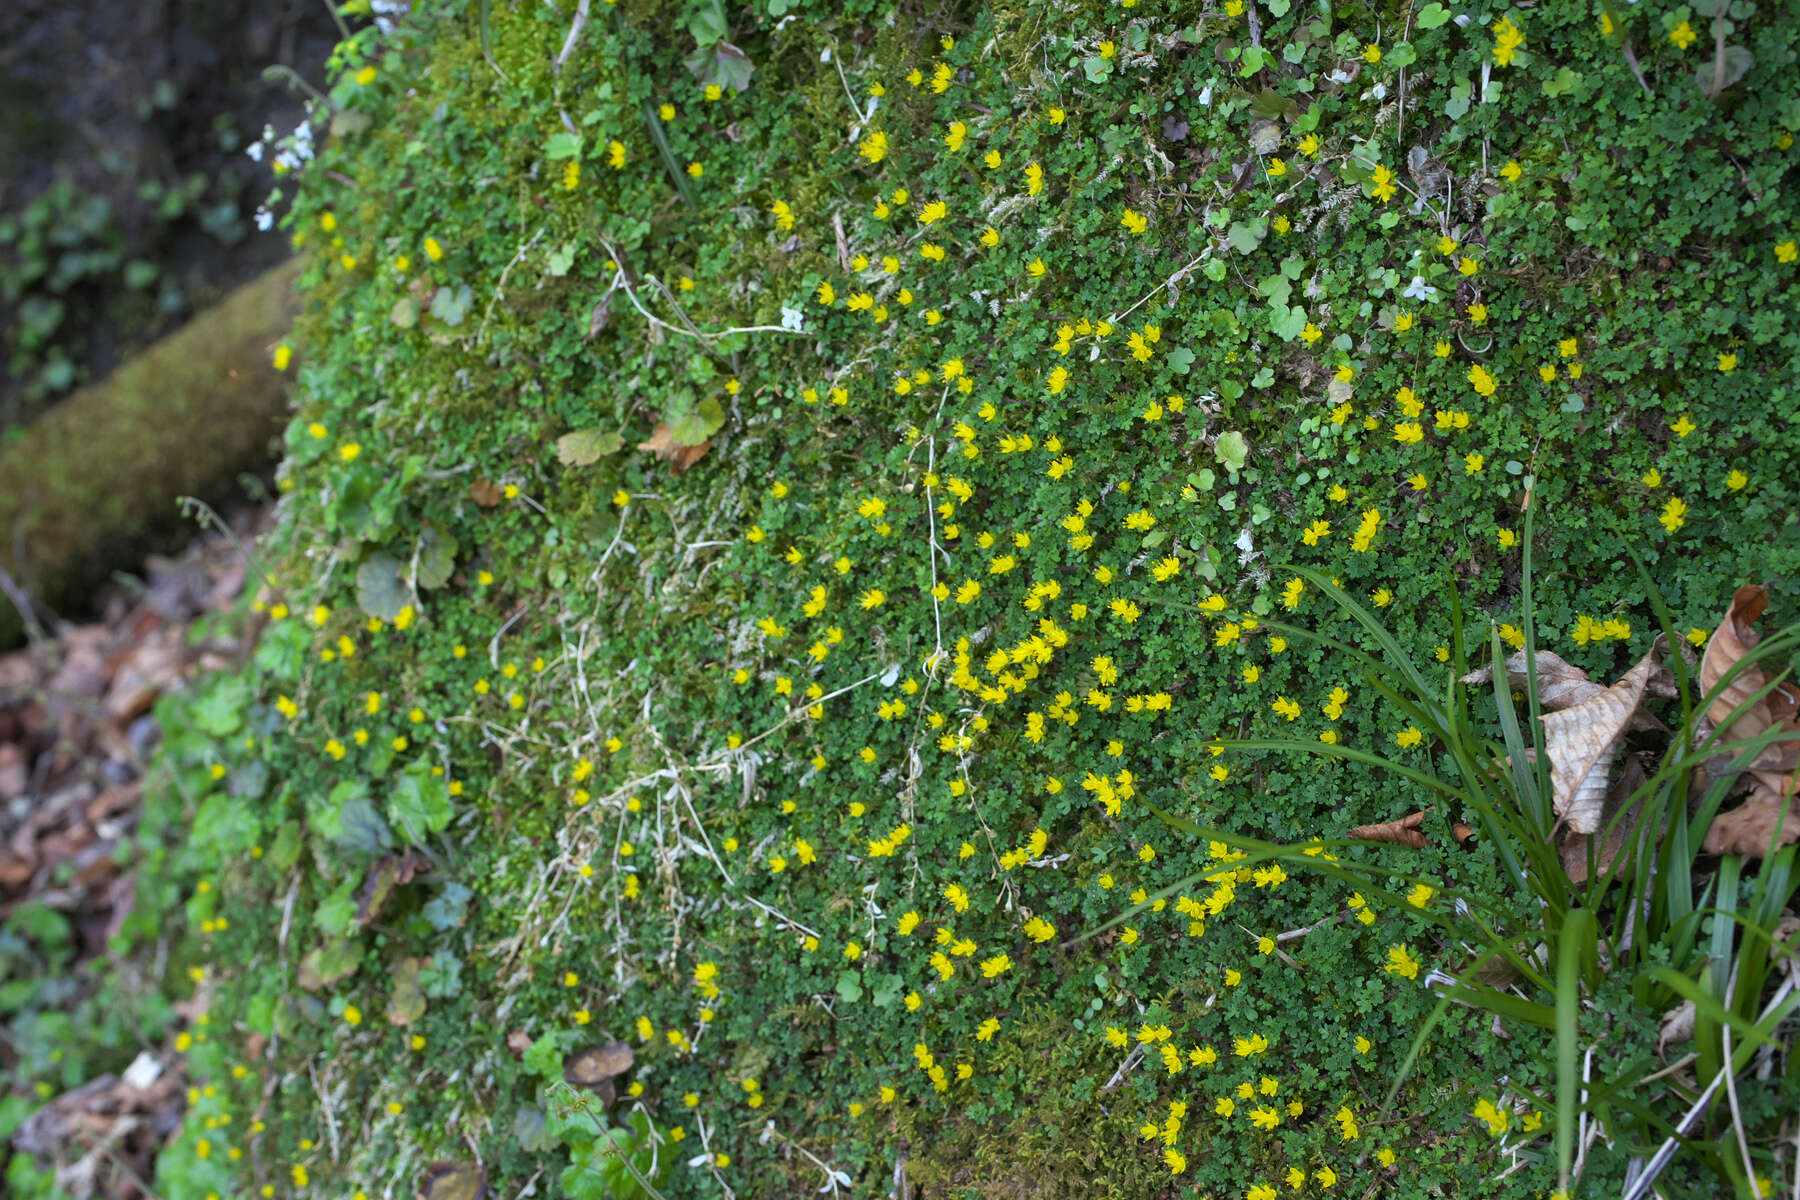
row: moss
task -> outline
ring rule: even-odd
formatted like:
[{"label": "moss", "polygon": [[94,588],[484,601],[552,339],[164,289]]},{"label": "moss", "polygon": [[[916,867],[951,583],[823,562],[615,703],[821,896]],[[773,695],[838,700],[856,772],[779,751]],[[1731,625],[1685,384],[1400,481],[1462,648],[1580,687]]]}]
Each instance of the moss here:
[{"label": "moss", "polygon": [[[34,424],[0,455],[0,477],[8,481],[0,496],[0,563],[36,598],[54,609],[68,605],[110,570],[184,524],[174,502],[181,496],[215,497],[242,472],[267,461],[286,410],[286,379],[269,367],[272,347],[284,337],[299,308],[292,284],[300,266],[296,260],[271,269],[92,386],[82,389]],[[17,641],[24,632],[20,615],[9,601],[0,604],[0,648]]]}]

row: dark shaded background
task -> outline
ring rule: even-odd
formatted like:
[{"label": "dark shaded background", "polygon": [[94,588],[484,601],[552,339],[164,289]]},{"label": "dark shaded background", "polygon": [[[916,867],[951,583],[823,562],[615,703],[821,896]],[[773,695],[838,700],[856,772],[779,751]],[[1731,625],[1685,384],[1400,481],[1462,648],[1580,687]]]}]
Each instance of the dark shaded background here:
[{"label": "dark shaded background", "polygon": [[0,439],[6,439],[76,385],[93,381],[224,293],[284,257],[288,248],[280,231],[257,232],[253,215],[273,184],[267,161],[253,162],[244,152],[268,124],[285,134],[301,116],[301,103],[289,85],[263,78],[266,66],[282,64],[318,87],[338,32],[325,0],[5,0],[0,3]]}]

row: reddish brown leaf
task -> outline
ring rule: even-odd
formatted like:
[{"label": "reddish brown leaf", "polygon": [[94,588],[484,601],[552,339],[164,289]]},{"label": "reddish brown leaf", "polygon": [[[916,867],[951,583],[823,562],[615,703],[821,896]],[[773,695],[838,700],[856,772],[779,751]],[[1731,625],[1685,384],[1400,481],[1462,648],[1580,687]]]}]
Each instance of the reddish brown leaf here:
[{"label": "reddish brown leaf", "polygon": [[630,1069],[634,1061],[633,1049],[624,1042],[613,1041],[608,1043],[586,1046],[567,1056],[563,1063],[564,1080],[574,1086],[600,1091],[603,1084],[609,1085],[612,1078]]},{"label": "reddish brown leaf", "polygon": [[[1800,841],[1800,812],[1795,811],[1794,800],[1800,797],[1800,741],[1770,743],[1751,762],[1748,775],[1752,790],[1740,807],[1716,816],[1702,844],[1707,851],[1759,857],[1768,853],[1779,827],[1779,845]],[[1789,686],[1780,687],[1732,716],[1732,712],[1769,683],[1771,677],[1756,665],[1740,673],[1708,707],[1707,718],[1720,725],[1721,742],[1747,741],[1771,730],[1800,733],[1800,692]],[[1709,642],[1699,670],[1702,689],[1709,691],[1758,644],[1760,636],[1754,625],[1767,607],[1767,592],[1757,584],[1739,587],[1725,616]]]},{"label": "reddish brown leaf", "polygon": [[481,507],[490,508],[499,505],[503,497],[501,488],[486,477],[481,477],[472,482],[469,489],[469,497]]},{"label": "reddish brown leaf", "polygon": [[377,918],[396,887],[410,883],[415,875],[430,868],[432,861],[416,851],[409,850],[403,854],[387,854],[376,862],[367,876],[356,916],[357,923],[365,928]]},{"label": "reddish brown leaf", "polygon": [[1361,839],[1406,846],[1417,849],[1424,849],[1430,843],[1422,830],[1422,822],[1428,810],[1420,810],[1399,819],[1385,823],[1359,826],[1348,831],[1348,836]]},{"label": "reddish brown leaf", "polygon": [[485,1194],[486,1170],[475,1164],[439,1161],[428,1164],[419,1177],[418,1186],[418,1200],[481,1200]]},{"label": "reddish brown leaf", "polygon": [[670,426],[665,423],[658,423],[654,428],[650,439],[638,445],[638,449],[650,451],[660,460],[669,462],[674,473],[678,474],[688,469],[709,451],[710,439],[693,446],[677,443],[673,438]]}]

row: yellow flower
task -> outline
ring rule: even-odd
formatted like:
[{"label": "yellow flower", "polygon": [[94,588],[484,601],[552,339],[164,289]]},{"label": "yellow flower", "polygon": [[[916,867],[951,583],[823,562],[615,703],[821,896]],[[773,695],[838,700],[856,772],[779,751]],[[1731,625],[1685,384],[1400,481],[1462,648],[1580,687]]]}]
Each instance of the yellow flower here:
[{"label": "yellow flower", "polygon": [[702,165],[699,161],[694,161],[689,164],[687,168],[687,172],[691,177],[698,178],[702,176],[704,170]]},{"label": "yellow flower", "polygon": [[276,348],[273,357],[274,370],[285,371],[291,362],[292,352],[291,347],[284,343]]},{"label": "yellow flower", "polygon": [[1516,182],[1523,174],[1522,167],[1515,161],[1508,161],[1502,168],[1500,172],[1501,176],[1510,182]]},{"label": "yellow flower", "polygon": [[1669,41],[1679,49],[1684,50],[1696,40],[1697,35],[1688,21],[1683,20],[1669,32]]},{"label": "yellow flower", "polygon": [[1676,497],[1670,497],[1664,507],[1663,513],[1658,519],[1668,532],[1673,533],[1685,523],[1684,519],[1687,507],[1683,501]]},{"label": "yellow flower", "polygon": [[1523,33],[1507,18],[1503,18],[1491,27],[1496,36],[1496,43],[1493,49],[1494,62],[1500,66],[1510,65],[1516,52],[1525,43]]},{"label": "yellow flower", "polygon": [[1720,372],[1728,373],[1736,369],[1738,362],[1738,356],[1734,353],[1719,353],[1717,359],[1717,367]]}]

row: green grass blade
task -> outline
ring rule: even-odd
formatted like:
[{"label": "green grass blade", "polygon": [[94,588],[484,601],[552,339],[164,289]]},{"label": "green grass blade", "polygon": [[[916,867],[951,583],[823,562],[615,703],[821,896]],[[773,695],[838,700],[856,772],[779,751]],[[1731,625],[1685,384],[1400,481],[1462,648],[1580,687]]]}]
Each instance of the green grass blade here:
[{"label": "green grass blade", "polygon": [[642,105],[643,118],[659,156],[683,200],[691,208],[697,206],[691,185],[685,172],[676,159],[664,133],[661,119],[653,103],[647,98]]},{"label": "green grass blade", "polygon": [[1598,924],[1591,910],[1578,908],[1570,911],[1564,919],[1558,943],[1555,1006],[1556,1056],[1557,1060],[1555,1141],[1560,1187],[1567,1191],[1573,1160],[1577,1109],[1579,1041],[1578,1020],[1580,1001],[1582,959],[1594,942]]},{"label": "green grass blade", "polygon": [[503,79],[507,78],[506,74],[492,54],[490,23],[490,12],[492,0],[479,0],[477,13],[479,42],[484,57],[493,70]]}]

